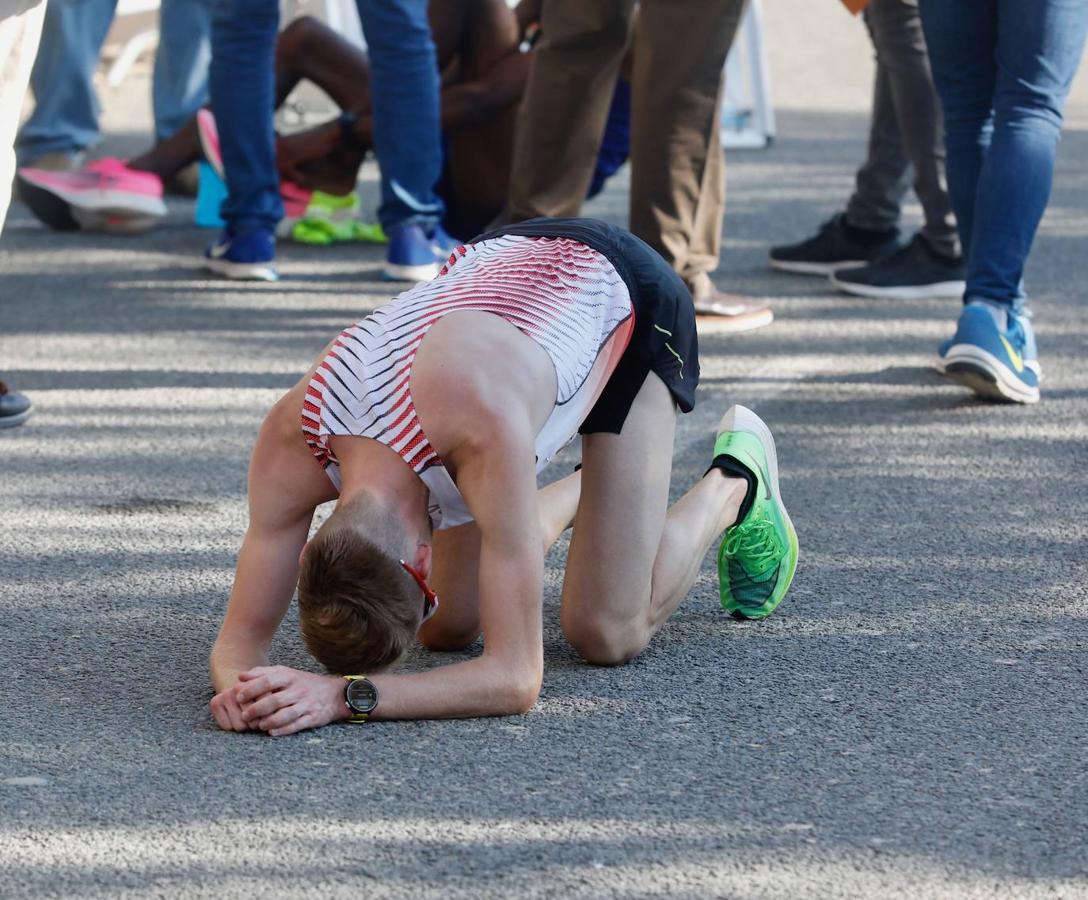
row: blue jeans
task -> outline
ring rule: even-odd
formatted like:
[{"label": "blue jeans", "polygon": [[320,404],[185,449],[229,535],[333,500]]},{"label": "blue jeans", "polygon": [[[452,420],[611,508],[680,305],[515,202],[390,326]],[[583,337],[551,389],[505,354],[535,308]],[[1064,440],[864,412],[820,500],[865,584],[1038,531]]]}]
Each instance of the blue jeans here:
[{"label": "blue jeans", "polygon": [[[375,150],[382,169],[382,201],[377,215],[385,229],[401,223],[417,223],[428,229],[440,220],[444,209],[434,190],[441,171],[439,127],[439,85],[436,57],[427,17],[427,0],[357,0],[358,11],[367,40],[372,70],[371,88]],[[283,214],[276,164],[272,114],[274,105],[274,48],[279,21],[278,4],[270,0],[216,0],[212,42],[211,91],[229,193],[220,212],[235,233],[257,227],[273,229]]]},{"label": "blue jeans", "polygon": [[[91,79],[118,0],[48,0],[40,47],[31,78],[31,86],[35,99],[35,108],[20,132],[16,145],[21,164],[48,153],[77,153],[98,142],[98,105]],[[162,0],[160,19],[160,42],[155,61],[153,95],[156,138],[161,140],[177,131],[207,100],[207,71],[210,55],[211,0]]]},{"label": "blue jeans", "polygon": [[919,0],[935,83],[944,111],[949,191],[967,261],[965,301],[984,299],[1018,310],[1024,302],[1022,279],[1025,263],[1050,195],[1064,104],[1080,60],[1088,27],[1088,0]]},{"label": "blue jeans", "polygon": [[216,0],[213,14],[210,80],[211,105],[215,114],[228,191],[219,213],[235,234],[261,228],[272,230],[283,216],[275,154],[273,119],[275,105],[274,58],[279,22],[278,0]]},{"label": "blue jeans", "polygon": [[419,224],[428,230],[442,219],[444,207],[434,190],[441,174],[442,160],[439,125],[439,81],[436,56],[427,14],[427,0],[355,0],[368,45],[372,74],[371,92],[373,116],[374,147],[381,169],[381,202],[377,217],[385,229],[404,223]]}]

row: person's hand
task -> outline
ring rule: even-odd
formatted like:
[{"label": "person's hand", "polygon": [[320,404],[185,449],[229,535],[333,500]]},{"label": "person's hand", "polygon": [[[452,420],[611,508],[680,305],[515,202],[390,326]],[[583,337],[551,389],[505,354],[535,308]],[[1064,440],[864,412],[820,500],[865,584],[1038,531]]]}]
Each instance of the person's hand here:
[{"label": "person's hand", "polygon": [[250,730],[251,726],[244,719],[241,706],[237,698],[237,691],[240,685],[236,683],[214,696],[210,702],[211,712],[216,723],[222,730],[239,732]]},{"label": "person's hand", "polygon": [[275,736],[292,734],[302,730],[318,727],[347,716],[347,709],[344,699],[344,683],[342,679],[305,672],[282,666],[255,668],[240,674],[236,697],[241,709],[241,716],[247,727],[259,729]]}]

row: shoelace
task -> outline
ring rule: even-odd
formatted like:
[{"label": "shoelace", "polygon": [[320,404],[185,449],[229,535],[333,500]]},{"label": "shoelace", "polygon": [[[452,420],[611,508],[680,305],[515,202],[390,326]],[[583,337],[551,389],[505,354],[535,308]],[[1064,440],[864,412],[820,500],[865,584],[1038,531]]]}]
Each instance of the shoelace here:
[{"label": "shoelace", "polygon": [[778,562],[782,554],[782,546],[775,527],[762,510],[753,513],[748,520],[732,529],[725,540],[725,553],[742,560],[750,574],[761,574]]}]

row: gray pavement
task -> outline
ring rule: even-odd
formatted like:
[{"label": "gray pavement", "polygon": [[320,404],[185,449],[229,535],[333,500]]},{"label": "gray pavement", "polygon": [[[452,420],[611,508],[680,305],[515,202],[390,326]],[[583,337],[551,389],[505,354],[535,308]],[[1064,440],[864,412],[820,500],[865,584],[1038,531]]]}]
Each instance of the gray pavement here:
[{"label": "gray pavement", "polygon": [[[204,240],[179,200],[164,226],[140,238],[49,234],[17,206],[0,247],[0,372],[37,401],[29,425],[0,435],[0,615],[0,710],[0,897],[272,897],[1088,897],[1088,714],[1084,703],[1088,653],[1088,330],[1084,318],[1088,208],[1088,135],[1081,98],[1062,149],[1056,190],[1029,271],[1045,375],[1043,403],[1034,409],[983,406],[927,369],[937,342],[950,332],[957,304],[930,300],[902,305],[837,297],[821,282],[771,273],[764,265],[767,245],[802,236],[844,200],[863,148],[865,114],[857,108],[783,109],[780,139],[768,153],[731,156],[727,247],[718,282],[774,301],[776,324],[747,336],[702,335],[704,381],[697,411],[681,420],[674,480],[678,494],[704,470],[718,416],[732,401],[754,406],[777,436],[785,496],[803,552],[794,589],[777,614],[762,624],[735,624],[719,610],[712,557],[682,609],[641,658],[622,669],[587,669],[563,642],[556,621],[563,546],[548,559],[545,611],[546,675],[540,704],[524,718],[341,726],[284,739],[219,733],[209,719],[206,655],[221,617],[243,528],[245,461],[263,412],[337,329],[384,300],[376,249],[282,247],[284,281],[271,287],[209,280],[193,266]],[[292,614],[273,652],[279,662],[308,666]],[[619,183],[588,211],[621,222],[626,193]],[[407,665],[428,668],[449,658],[419,653]],[[114,134],[113,147],[139,144],[134,135]]]}]

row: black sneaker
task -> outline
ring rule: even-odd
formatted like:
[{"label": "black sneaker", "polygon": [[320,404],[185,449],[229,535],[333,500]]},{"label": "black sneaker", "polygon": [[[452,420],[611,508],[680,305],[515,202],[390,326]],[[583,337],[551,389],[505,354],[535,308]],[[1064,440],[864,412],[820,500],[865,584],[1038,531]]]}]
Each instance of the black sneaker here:
[{"label": "black sneaker", "polygon": [[20,393],[9,390],[4,383],[0,381],[0,428],[14,427],[23,423],[29,417],[32,410],[32,404],[30,400]]},{"label": "black sneaker", "polygon": [[850,294],[867,297],[906,300],[930,298],[961,299],[965,289],[965,265],[962,257],[951,258],[936,253],[922,234],[916,234],[909,243],[885,257],[862,267],[839,270],[830,274],[830,281],[838,289]]},{"label": "black sneaker", "polygon": [[892,230],[885,235],[875,232],[875,240],[862,242],[855,239],[848,233],[844,213],[838,213],[822,225],[816,235],[797,244],[772,247],[769,254],[769,261],[772,268],[797,274],[828,275],[840,268],[862,266],[894,250],[898,242],[898,230]]}]

